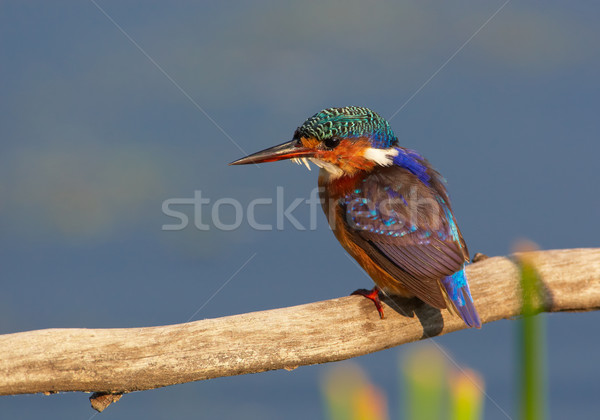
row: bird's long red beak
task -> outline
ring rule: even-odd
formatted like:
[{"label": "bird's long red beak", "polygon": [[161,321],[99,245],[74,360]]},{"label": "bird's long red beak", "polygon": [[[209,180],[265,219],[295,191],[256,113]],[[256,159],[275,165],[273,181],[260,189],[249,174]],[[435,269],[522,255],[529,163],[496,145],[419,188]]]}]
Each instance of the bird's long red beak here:
[{"label": "bird's long red beak", "polygon": [[316,150],[304,147],[297,140],[293,140],[264,150],[263,150],[240,159],[230,163],[230,165],[257,164],[255,163],[272,162],[286,159],[297,158],[310,157],[314,156],[315,151]]}]

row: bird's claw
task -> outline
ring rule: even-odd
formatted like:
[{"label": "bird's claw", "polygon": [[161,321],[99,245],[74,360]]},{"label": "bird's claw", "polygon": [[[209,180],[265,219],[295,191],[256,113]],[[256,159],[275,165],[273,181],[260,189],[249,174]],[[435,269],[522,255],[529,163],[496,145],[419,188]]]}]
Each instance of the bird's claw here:
[{"label": "bird's claw", "polygon": [[377,309],[379,313],[381,319],[384,319],[384,313],[382,304],[379,295],[379,291],[380,291],[378,287],[374,287],[374,288],[370,290],[364,289],[359,289],[351,293],[351,295],[360,295],[372,301]]}]

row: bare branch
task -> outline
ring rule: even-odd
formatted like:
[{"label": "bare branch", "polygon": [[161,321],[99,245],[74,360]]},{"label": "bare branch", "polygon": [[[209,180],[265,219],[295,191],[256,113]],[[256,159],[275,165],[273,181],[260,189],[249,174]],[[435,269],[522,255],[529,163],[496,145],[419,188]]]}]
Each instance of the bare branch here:
[{"label": "bare branch", "polygon": [[[299,366],[342,360],[465,328],[464,322],[445,311],[438,311],[415,300],[387,301],[386,319],[381,320],[372,303],[358,295],[292,307],[160,327],[113,329],[50,329],[11,334],[0,336],[0,395],[68,391],[88,391],[103,394],[117,394],[212,378],[280,369],[293,369]],[[550,312],[596,310],[600,308],[600,248],[533,252],[528,255],[535,260],[545,288],[544,309]],[[495,256],[467,267],[467,272],[478,311],[485,323],[516,316],[521,312],[518,266],[510,259]]]}]

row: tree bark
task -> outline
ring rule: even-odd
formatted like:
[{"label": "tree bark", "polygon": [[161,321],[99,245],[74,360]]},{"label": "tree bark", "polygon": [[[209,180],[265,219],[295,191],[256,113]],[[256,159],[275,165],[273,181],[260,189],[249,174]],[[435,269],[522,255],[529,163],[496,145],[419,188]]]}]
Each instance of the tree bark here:
[{"label": "tree bark", "polygon": [[[142,328],[98,329],[49,329],[17,333],[0,336],[0,395],[70,391],[97,392],[101,394],[117,394],[212,378],[281,369],[294,369],[299,366],[338,361],[466,328],[462,321],[445,310],[440,312],[414,299],[384,299],[386,318],[381,320],[372,302],[358,295],[298,306],[197,321],[183,324]],[[600,308],[600,248],[530,252],[516,255],[535,262],[543,288],[542,310],[550,312],[596,310]],[[518,263],[514,256],[490,258],[468,266],[467,273],[476,306],[484,323],[519,316],[521,309],[521,295]]]}]

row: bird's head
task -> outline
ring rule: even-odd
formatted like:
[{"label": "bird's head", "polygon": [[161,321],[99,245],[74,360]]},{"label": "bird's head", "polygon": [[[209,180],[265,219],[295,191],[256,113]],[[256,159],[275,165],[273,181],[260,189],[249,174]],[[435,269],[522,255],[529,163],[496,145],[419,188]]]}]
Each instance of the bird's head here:
[{"label": "bird's head", "polygon": [[367,108],[350,106],[351,107],[331,108],[323,110],[306,120],[301,126],[297,128],[291,141],[258,152],[231,163],[235,165],[268,162],[291,159],[299,163],[304,162],[309,169],[308,159],[324,170],[331,180],[346,175],[352,175],[360,171],[368,171],[373,169],[377,166],[390,166],[398,152],[395,147],[398,141],[386,120],[376,113]]}]

